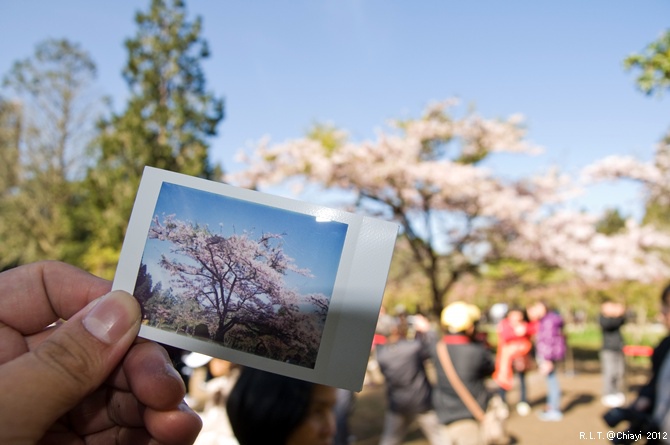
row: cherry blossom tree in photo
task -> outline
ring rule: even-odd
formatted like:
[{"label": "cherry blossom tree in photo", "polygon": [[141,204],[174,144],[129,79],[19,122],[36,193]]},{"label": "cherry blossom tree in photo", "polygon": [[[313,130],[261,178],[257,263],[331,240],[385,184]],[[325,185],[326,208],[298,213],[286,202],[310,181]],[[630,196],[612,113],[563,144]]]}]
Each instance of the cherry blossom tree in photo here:
[{"label": "cherry blossom tree in photo", "polygon": [[[433,313],[440,313],[450,288],[464,275],[477,272],[481,266],[508,257],[541,262],[551,267],[561,267],[587,279],[614,279],[649,276],[670,271],[647,248],[656,234],[631,224],[629,234],[611,238],[597,233],[592,227],[596,220],[593,215],[566,213],[565,204],[579,192],[571,178],[555,170],[530,177],[512,180],[497,176],[485,166],[496,154],[530,155],[540,153],[541,149],[527,141],[522,116],[514,115],[504,119],[485,119],[472,111],[461,117],[454,117],[457,101],[449,100],[428,106],[421,118],[392,122],[388,131],[380,132],[375,140],[350,141],[346,132],[335,128],[317,127],[306,137],[275,144],[263,139],[252,153],[240,153],[239,160],[247,164],[247,169],[226,177],[229,181],[245,187],[265,189],[278,184],[292,184],[297,194],[308,184],[319,189],[337,191],[347,209],[364,212],[400,223],[415,260],[431,286],[430,299]],[[604,259],[615,262],[611,268]]]},{"label": "cherry blossom tree in photo", "polygon": [[150,227],[148,238],[171,243],[171,255],[162,255],[159,265],[171,274],[171,290],[182,300],[196,302],[203,314],[213,321],[210,331],[212,339],[227,346],[306,366],[314,366],[329,302],[328,298],[321,294],[302,295],[296,290],[286,285],[285,274],[292,273],[311,278],[310,270],[297,267],[293,258],[286,255],[282,247],[282,234],[265,233],[257,237],[250,233],[235,234],[225,237],[211,232],[208,227],[176,219],[173,214],[160,219],[156,215]]}]

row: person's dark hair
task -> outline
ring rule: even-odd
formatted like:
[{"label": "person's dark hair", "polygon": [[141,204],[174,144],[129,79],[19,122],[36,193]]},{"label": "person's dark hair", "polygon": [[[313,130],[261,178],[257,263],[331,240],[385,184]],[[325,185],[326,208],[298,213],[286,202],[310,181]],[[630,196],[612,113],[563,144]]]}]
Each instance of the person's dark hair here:
[{"label": "person's dark hair", "polygon": [[615,301],[608,295],[603,293],[599,293],[599,297],[601,305],[602,304],[609,303]]},{"label": "person's dark hair", "polygon": [[670,305],[670,282],[663,290],[661,294],[661,303],[665,305]]},{"label": "person's dark hair", "polygon": [[548,302],[548,301],[544,299],[541,299],[536,301],[537,304],[540,304],[548,311],[552,310],[552,308]]},{"label": "person's dark hair", "polygon": [[289,436],[306,417],[314,385],[311,383],[267,372],[245,367],[230,394],[226,406],[229,420],[233,431],[240,445],[284,445]]},{"label": "person's dark hair", "polygon": [[519,312],[523,315],[523,320],[527,322],[529,321],[528,316],[526,309],[523,306],[516,304],[510,306],[506,314],[507,316],[511,312]]}]

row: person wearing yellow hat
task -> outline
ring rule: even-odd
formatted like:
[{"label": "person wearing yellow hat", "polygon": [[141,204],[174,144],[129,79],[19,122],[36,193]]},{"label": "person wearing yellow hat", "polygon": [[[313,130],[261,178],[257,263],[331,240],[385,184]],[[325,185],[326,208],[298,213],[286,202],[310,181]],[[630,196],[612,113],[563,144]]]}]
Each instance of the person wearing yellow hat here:
[{"label": "person wearing yellow hat", "polygon": [[474,328],[476,323],[481,319],[481,312],[478,307],[461,301],[457,301],[447,306],[441,313],[441,324],[451,333],[466,333]]},{"label": "person wearing yellow hat", "polygon": [[433,393],[433,406],[442,425],[443,436],[448,437],[453,445],[481,445],[483,441],[479,423],[459,396],[447,375],[438,354],[441,343],[447,345],[446,352],[458,377],[484,411],[487,407],[489,394],[485,386],[485,379],[491,375],[494,370],[494,357],[486,344],[478,340],[476,326],[481,316],[480,308],[462,301],[458,301],[448,305],[442,312],[440,320],[445,334],[432,349],[431,353],[437,374],[437,383]]}]

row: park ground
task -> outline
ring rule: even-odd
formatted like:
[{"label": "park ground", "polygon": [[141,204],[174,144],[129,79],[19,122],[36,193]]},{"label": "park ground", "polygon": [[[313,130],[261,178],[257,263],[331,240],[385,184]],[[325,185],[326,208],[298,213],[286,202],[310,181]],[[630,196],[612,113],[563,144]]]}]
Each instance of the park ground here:
[{"label": "park ground", "polygon": [[[508,428],[513,444],[534,445],[604,444],[609,443],[605,436],[609,430],[619,431],[628,427],[624,423],[612,429],[603,421],[602,416],[609,409],[602,405],[600,400],[602,383],[599,364],[596,358],[574,360],[574,365],[563,366],[559,373],[563,396],[562,403],[564,418],[559,422],[544,422],[539,420],[536,414],[543,406],[545,399],[545,385],[543,376],[534,371],[527,376],[528,396],[533,412],[525,417],[520,416],[512,409],[508,423]],[[352,433],[355,437],[354,445],[373,445],[378,443],[382,425],[385,406],[385,397],[383,384],[368,385],[357,395],[355,408],[351,420]],[[632,401],[639,386],[648,380],[648,363],[639,361],[628,367],[626,379],[627,393],[627,401]],[[408,445],[429,445],[418,428],[413,428],[402,444]],[[508,394],[508,401],[513,404],[518,398],[518,393],[514,390]]]}]

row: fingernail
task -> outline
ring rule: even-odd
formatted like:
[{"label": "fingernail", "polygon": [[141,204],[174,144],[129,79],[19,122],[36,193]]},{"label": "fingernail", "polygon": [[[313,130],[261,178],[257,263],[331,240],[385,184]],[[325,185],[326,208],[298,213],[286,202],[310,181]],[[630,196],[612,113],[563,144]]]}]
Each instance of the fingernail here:
[{"label": "fingernail", "polygon": [[139,318],[139,311],[137,307],[137,303],[131,295],[122,291],[114,291],[100,298],[82,321],[84,328],[91,334],[99,340],[107,344],[112,344],[120,340],[129,330],[135,326]]},{"label": "fingernail", "polygon": [[166,374],[170,377],[174,379],[179,381],[183,381],[182,377],[172,364],[166,364]]},{"label": "fingernail", "polygon": [[178,410],[182,412],[196,414],[197,417],[197,415],[193,409],[193,408],[190,407],[185,400],[182,400],[177,407]]}]

